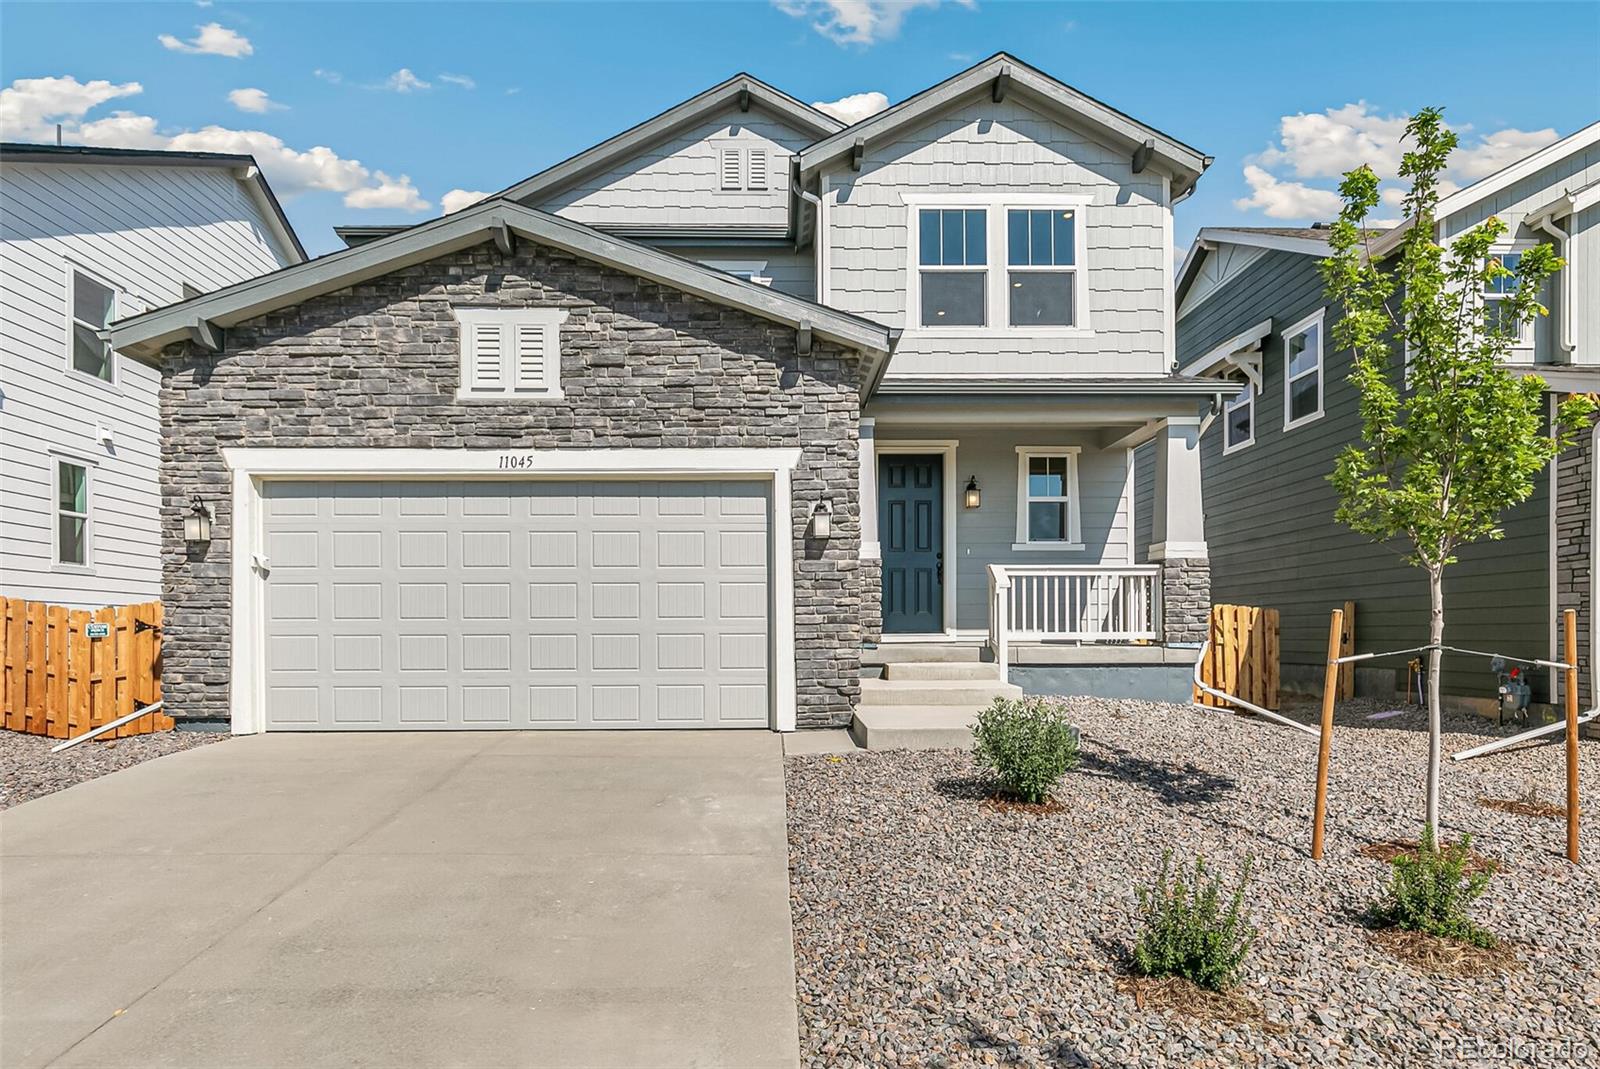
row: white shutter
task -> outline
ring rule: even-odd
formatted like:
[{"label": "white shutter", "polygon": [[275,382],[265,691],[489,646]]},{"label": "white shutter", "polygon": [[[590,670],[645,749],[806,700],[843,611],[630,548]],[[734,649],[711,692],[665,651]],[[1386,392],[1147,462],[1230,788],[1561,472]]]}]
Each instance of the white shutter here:
[{"label": "white shutter", "polygon": [[471,369],[471,384],[473,389],[486,390],[497,390],[503,388],[505,381],[505,365],[502,323],[486,322],[470,322],[472,352]]},{"label": "white shutter", "polygon": [[720,150],[721,180],[721,188],[725,190],[739,190],[742,185],[741,160],[742,152],[736,148],[725,148]]},{"label": "white shutter", "polygon": [[748,170],[748,179],[747,188],[751,190],[767,190],[768,178],[768,155],[765,149],[753,149],[749,151]]},{"label": "white shutter", "polygon": [[547,351],[547,327],[542,324],[516,324],[513,328],[516,337],[515,350],[515,387],[520,390],[543,390],[547,388],[547,361],[550,355]]}]

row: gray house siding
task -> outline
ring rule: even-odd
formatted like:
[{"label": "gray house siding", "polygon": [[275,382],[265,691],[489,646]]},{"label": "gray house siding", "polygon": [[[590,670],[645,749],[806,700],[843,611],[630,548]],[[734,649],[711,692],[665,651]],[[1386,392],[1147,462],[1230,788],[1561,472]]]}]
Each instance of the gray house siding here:
[{"label": "gray house siding", "polygon": [[762,275],[770,280],[771,288],[809,300],[815,300],[815,266],[810,249],[798,253],[790,246],[753,245],[677,246],[662,244],[664,251],[704,264],[720,268],[727,264],[738,263],[763,264]]},{"label": "gray house siding", "polygon": [[1133,455],[1134,477],[1134,563],[1149,563],[1149,548],[1153,541],[1153,528],[1155,496],[1155,446],[1152,441],[1135,448]]},{"label": "gray house siding", "polygon": [[[164,689],[170,712],[183,717],[226,717],[230,711],[231,477],[220,450],[229,447],[403,447],[459,450],[774,447],[800,449],[787,504],[794,558],[795,669],[799,726],[845,724],[857,695],[861,630],[858,487],[859,364],[855,354],[818,341],[810,356],[797,357],[795,330],[522,240],[515,256],[503,257],[489,243],[453,253],[231,327],[220,355],[173,346],[162,375],[162,554],[167,636]],[[455,305],[567,308],[561,331],[562,398],[512,401],[457,400],[461,357]],[[195,493],[203,494],[215,513],[210,544],[192,552],[182,538],[183,513]],[[833,536],[824,543],[807,537],[813,504],[823,497],[833,502]]]},{"label": "gray house siding", "polygon": [[[1418,645],[1427,638],[1427,594],[1422,572],[1404,563],[1402,546],[1375,544],[1334,520],[1337,496],[1327,477],[1341,448],[1361,437],[1357,392],[1348,382],[1351,354],[1335,350],[1330,341],[1337,310],[1327,312],[1324,417],[1289,431],[1283,429],[1284,353],[1280,333],[1326,304],[1314,256],[1272,251],[1178,324],[1179,362],[1192,360],[1270,315],[1274,331],[1265,342],[1263,394],[1255,402],[1255,444],[1227,456],[1222,455],[1222,419],[1215,420],[1201,442],[1213,600],[1279,608],[1285,680],[1319,681],[1316,668],[1325,660],[1329,610],[1350,599],[1356,602],[1356,648],[1364,652]],[[1465,547],[1446,578],[1446,642],[1530,658],[1546,656],[1550,650],[1548,477],[1540,477],[1533,499],[1507,513],[1504,540]],[[1495,682],[1483,660],[1449,658],[1443,682],[1451,694],[1492,698]],[[1544,677],[1536,676],[1536,696],[1543,697]]]}]

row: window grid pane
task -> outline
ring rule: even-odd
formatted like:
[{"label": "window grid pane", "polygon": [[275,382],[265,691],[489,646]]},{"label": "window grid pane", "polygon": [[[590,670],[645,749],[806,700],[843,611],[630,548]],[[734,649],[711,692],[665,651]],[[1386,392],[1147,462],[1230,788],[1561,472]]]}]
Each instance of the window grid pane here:
[{"label": "window grid pane", "polygon": [[1251,426],[1253,419],[1253,398],[1247,393],[1241,396],[1244,400],[1237,400],[1229,406],[1227,425],[1227,444],[1231,446],[1248,441],[1251,437]]},{"label": "window grid pane", "polygon": [[1288,375],[1293,378],[1314,370],[1318,364],[1319,348],[1318,342],[1320,331],[1316,328],[1312,328],[1289,339],[1288,346]]},{"label": "window grid pane", "polygon": [[1311,374],[1294,380],[1290,383],[1290,420],[1292,421],[1307,417],[1315,413],[1318,406],[1318,391],[1316,377]]},{"label": "window grid pane", "polygon": [[86,470],[83,466],[61,462],[58,466],[58,507],[60,511],[82,515],[87,512],[87,487]]},{"label": "window grid pane", "polygon": [[920,278],[922,322],[923,326],[984,326],[986,322],[985,279],[987,274],[981,271],[923,271]]},{"label": "window grid pane", "polygon": [[940,264],[940,215],[938,211],[924,209],[919,212],[919,262],[925,266]]},{"label": "window grid pane", "polygon": [[1068,506],[1066,502],[1030,502],[1028,508],[1028,531],[1029,541],[1035,542],[1066,541],[1068,529]]},{"label": "window grid pane", "polygon": [[1030,272],[1009,272],[1008,282],[1009,304],[1009,321],[1011,326],[1074,326],[1073,273],[1065,271]]},{"label": "window grid pane", "polygon": [[114,299],[113,291],[81,273],[74,273],[73,318],[98,329],[106,326],[110,323]]}]

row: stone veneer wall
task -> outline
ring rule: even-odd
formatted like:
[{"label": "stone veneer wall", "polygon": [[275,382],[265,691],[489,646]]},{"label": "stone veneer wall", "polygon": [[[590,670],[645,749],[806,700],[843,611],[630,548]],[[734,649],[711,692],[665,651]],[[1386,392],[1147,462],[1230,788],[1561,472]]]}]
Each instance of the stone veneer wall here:
[{"label": "stone veneer wall", "polygon": [[[1556,458],[1556,500],[1552,506],[1556,511],[1556,609],[1559,613],[1569,608],[1577,610],[1580,708],[1590,709],[1594,697],[1591,691],[1592,577],[1594,452],[1592,435],[1586,427],[1577,437],[1575,443]],[[1556,700],[1559,704],[1562,689],[1558,685]]]},{"label": "stone veneer wall", "polygon": [[882,561],[878,558],[861,560],[862,630],[862,642],[872,644],[880,643],[882,635]]},{"label": "stone veneer wall", "polygon": [[1209,631],[1209,617],[1211,605],[1209,560],[1202,558],[1170,558],[1161,562],[1163,641],[1168,644],[1199,644],[1207,638]]},{"label": "stone veneer wall", "polygon": [[[220,451],[226,447],[395,447],[484,450],[629,447],[799,447],[803,457],[791,477],[798,721],[801,726],[845,725],[858,695],[863,606],[860,562],[857,440],[859,356],[818,341],[811,356],[797,357],[793,329],[525,241],[507,258],[489,244],[449,254],[233,327],[220,355],[174,345],[163,368],[162,545],[165,602],[164,694],[168,713],[188,719],[229,715],[231,482]],[[570,313],[561,330],[563,399],[458,403],[459,337],[452,306],[564,306]],[[192,555],[182,541],[182,515],[197,492],[214,512],[213,541]],[[820,543],[806,536],[812,507],[823,496],[832,500],[832,538]]]}]

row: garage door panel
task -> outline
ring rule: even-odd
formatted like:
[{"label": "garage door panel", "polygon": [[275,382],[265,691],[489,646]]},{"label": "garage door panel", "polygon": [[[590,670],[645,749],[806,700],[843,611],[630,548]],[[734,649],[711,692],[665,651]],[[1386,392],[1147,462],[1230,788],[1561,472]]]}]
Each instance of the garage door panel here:
[{"label": "garage door panel", "polygon": [[756,482],[663,481],[656,482],[270,483],[264,488],[267,544],[273,557],[267,592],[267,718],[269,727],[336,730],[517,728],[765,726],[769,713],[767,488]]}]

